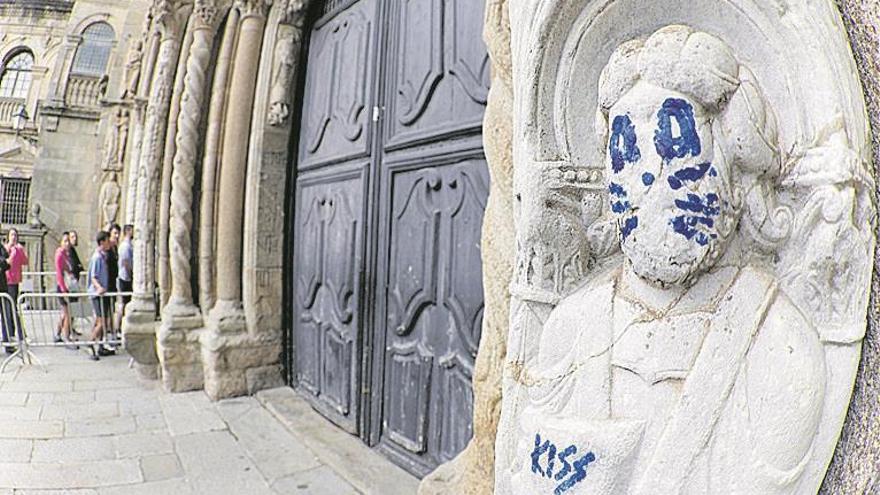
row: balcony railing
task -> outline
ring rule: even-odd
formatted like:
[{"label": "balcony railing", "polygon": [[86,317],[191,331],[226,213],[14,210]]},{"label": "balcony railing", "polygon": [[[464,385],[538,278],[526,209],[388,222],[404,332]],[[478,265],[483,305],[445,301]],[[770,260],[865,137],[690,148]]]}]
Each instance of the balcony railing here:
[{"label": "balcony railing", "polygon": [[25,104],[25,100],[21,98],[0,97],[0,126],[11,126],[13,123],[13,118],[21,107],[21,106]]},{"label": "balcony railing", "polygon": [[70,106],[87,107],[96,107],[100,105],[100,100],[103,96],[102,91],[101,77],[78,75],[70,75],[68,82],[65,98],[66,104]]}]

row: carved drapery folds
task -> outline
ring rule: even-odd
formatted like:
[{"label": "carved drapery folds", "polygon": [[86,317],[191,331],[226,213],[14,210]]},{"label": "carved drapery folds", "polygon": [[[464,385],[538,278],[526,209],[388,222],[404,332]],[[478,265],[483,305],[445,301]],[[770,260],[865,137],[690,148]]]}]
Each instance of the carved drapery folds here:
[{"label": "carved drapery folds", "polygon": [[206,100],[207,78],[214,40],[220,14],[219,2],[215,0],[196,0],[191,17],[193,28],[193,40],[186,63],[186,73],[177,124],[176,151],[173,161],[169,244],[172,279],[171,305],[192,306],[191,271],[191,242],[193,190],[196,170],[195,164],[198,156],[199,128]]}]

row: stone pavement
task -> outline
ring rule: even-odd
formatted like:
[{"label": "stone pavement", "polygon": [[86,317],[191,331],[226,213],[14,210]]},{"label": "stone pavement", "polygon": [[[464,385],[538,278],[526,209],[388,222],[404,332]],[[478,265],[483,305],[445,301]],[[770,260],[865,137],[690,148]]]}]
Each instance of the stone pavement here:
[{"label": "stone pavement", "polygon": [[[331,465],[339,449],[324,447],[322,443],[291,432],[297,421],[280,420],[254,396],[211,403],[203,392],[168,394],[155,382],[141,381],[129,367],[127,355],[104,358],[98,363],[88,361],[84,353],[60,349],[38,349],[37,356],[46,364],[46,373],[36,366],[23,368],[15,361],[0,377],[0,495],[72,493],[77,495],[200,494],[314,494],[343,495],[367,492],[400,492],[401,486],[389,491],[375,485],[355,488],[337,472],[351,460],[336,463],[336,471],[324,461],[329,453]],[[293,393],[287,388],[267,392],[266,398],[283,397],[291,404]],[[415,479],[403,483],[405,491],[413,494]],[[349,436],[350,446],[372,452]],[[332,437],[335,428],[322,425]]]}]

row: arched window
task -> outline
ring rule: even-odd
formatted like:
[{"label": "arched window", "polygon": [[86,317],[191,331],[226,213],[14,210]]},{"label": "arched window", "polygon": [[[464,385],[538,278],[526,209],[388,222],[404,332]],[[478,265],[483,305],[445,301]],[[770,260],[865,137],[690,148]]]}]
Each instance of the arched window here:
[{"label": "arched window", "polygon": [[77,49],[72,66],[71,73],[76,75],[101,76],[105,74],[108,61],[115,37],[115,33],[112,27],[104,22],[97,22],[88,26],[82,33],[82,41]]},{"label": "arched window", "polygon": [[20,51],[9,59],[6,63],[0,76],[0,97],[13,98],[26,98],[32,79],[32,70],[34,59],[32,54],[27,51]]}]

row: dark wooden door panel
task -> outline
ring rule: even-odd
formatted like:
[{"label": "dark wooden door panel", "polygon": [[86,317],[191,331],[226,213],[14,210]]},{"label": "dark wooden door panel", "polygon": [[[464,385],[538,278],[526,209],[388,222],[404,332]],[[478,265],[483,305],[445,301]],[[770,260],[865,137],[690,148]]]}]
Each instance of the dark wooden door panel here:
[{"label": "dark wooden door panel", "polygon": [[394,68],[387,99],[388,112],[386,148],[394,148],[424,142],[441,140],[456,134],[479,129],[487,100],[490,79],[488,54],[481,40],[483,12],[483,2],[472,0],[400,0],[391,3],[391,41],[389,66]]},{"label": "dark wooden door panel", "polygon": [[357,317],[362,292],[359,275],[363,269],[363,232],[366,212],[364,198],[367,178],[365,166],[336,174],[300,179],[297,190],[298,208],[296,213],[294,258],[295,276],[293,291],[294,306],[293,337],[295,352],[295,379],[299,387],[324,414],[347,430],[356,433],[358,429],[359,367],[361,356],[359,349],[362,319]]},{"label": "dark wooden door panel", "polygon": [[482,39],[483,0],[327,0],[317,5],[309,43],[298,145],[291,245],[293,252],[288,288],[291,299],[291,355],[293,383],[318,411],[346,430],[359,435],[415,474],[422,475],[461,452],[472,435],[473,395],[471,385],[483,314],[480,236],[489,183],[487,168],[480,148],[480,131],[489,85],[489,61]]},{"label": "dark wooden door panel", "polygon": [[308,60],[300,140],[299,168],[303,169],[326,163],[369,155],[372,129],[371,110],[374,106],[372,94],[374,74],[374,55],[376,0],[361,0],[312,31]]},{"label": "dark wooden door panel", "polygon": [[424,474],[441,462],[451,459],[465,446],[471,435],[473,399],[470,383],[479,339],[483,312],[480,247],[482,218],[488,191],[488,174],[484,160],[473,158],[445,164],[392,166],[386,178],[390,199],[385,230],[388,234],[385,335],[385,380],[383,420],[380,445],[418,473]]}]

